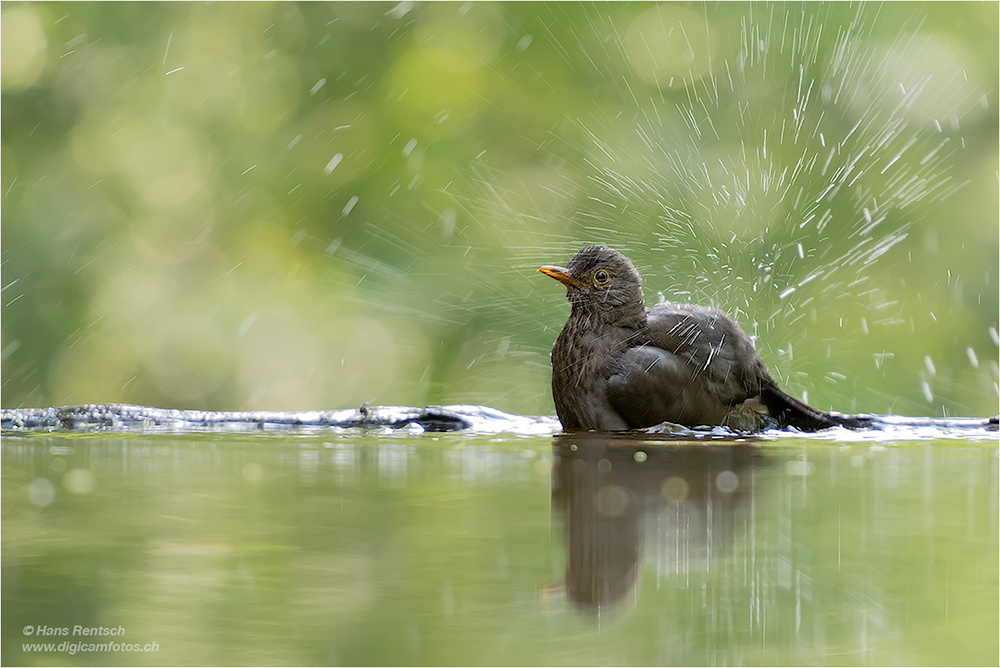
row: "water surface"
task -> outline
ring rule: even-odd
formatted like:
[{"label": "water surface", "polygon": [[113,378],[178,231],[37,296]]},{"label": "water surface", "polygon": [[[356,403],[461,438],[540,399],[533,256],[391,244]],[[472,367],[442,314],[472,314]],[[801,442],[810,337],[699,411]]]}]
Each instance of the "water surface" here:
[{"label": "water surface", "polygon": [[[953,437],[770,436],[765,439],[676,441],[483,434],[290,430],[281,433],[71,434],[3,435],[3,664],[10,665],[322,664],[747,665],[996,664],[998,659],[998,469],[996,432]],[[141,651],[58,651],[61,642],[134,643]],[[72,635],[74,627],[123,629],[123,635],[93,638]],[[31,642],[56,644],[53,650],[31,649]]]}]

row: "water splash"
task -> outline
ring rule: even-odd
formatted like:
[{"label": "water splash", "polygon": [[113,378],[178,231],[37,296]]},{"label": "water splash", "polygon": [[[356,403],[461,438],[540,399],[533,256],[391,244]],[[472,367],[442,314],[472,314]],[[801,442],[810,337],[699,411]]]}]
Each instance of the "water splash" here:
[{"label": "water splash", "polygon": [[[487,406],[469,405],[433,406],[425,408],[363,405],[359,408],[334,411],[205,411],[168,409],[122,404],[94,404],[36,409],[0,409],[0,424],[4,433],[109,432],[123,434],[205,432],[285,432],[292,430],[307,433],[352,430],[382,433],[464,432],[470,434],[509,434],[517,436],[541,436],[559,434],[561,427],[556,417],[514,415]],[[865,441],[922,440],[930,438],[996,439],[997,421],[968,418],[946,419],[914,418],[895,416],[864,416],[864,429],[852,430],[837,427],[810,434],[789,430],[770,429],[758,435],[739,433],[720,427],[689,428],[667,423],[644,430],[615,434],[583,434],[578,436],[619,440],[623,443],[639,441],[739,442],[797,437],[839,441]]]},{"label": "water splash", "polygon": [[[814,386],[820,364],[827,383],[844,380],[841,401],[853,403],[861,378],[890,371],[880,363],[897,352],[883,348],[863,375],[856,372],[876,339],[898,340],[904,361],[924,356],[916,333],[925,316],[937,321],[921,294],[905,284],[911,273],[892,274],[892,266],[918,263],[911,233],[932,234],[922,222],[930,204],[945,201],[968,182],[956,168],[965,147],[964,126],[988,116],[978,77],[970,74],[959,47],[924,29],[922,18],[900,19],[898,12],[863,4],[849,7],[764,5],[705,8],[701,13],[678,7],[662,7],[634,16],[627,12],[589,11],[584,24],[566,14],[574,40],[550,32],[552,46],[605,97],[552,131],[543,173],[576,174],[548,206],[528,197],[499,170],[480,164],[474,168],[484,192],[481,202],[466,206],[472,216],[496,226],[510,249],[518,250],[514,270],[568,256],[585,243],[603,242],[627,251],[651,287],[664,291],[670,300],[712,304],[735,316],[758,342],[775,376],[792,388]],[[920,391],[918,380],[899,384],[909,392],[902,400],[910,410],[947,410],[948,401]],[[672,39],[684,43],[679,58],[690,67],[667,75],[662,60],[649,59]],[[829,346],[812,345],[796,366],[782,351],[818,331],[828,336]],[[889,411],[897,410],[894,388],[879,396]],[[656,13],[656,30],[640,27],[646,13]],[[995,385],[985,366],[973,383]]]}]

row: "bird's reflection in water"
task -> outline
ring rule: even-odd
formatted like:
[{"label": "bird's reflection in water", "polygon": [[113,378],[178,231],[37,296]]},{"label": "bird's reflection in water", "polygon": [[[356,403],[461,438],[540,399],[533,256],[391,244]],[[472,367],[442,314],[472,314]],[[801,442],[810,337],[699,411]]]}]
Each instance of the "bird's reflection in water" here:
[{"label": "bird's reflection in water", "polygon": [[582,434],[558,436],[554,442],[553,511],[562,518],[568,550],[568,564],[565,582],[566,597],[577,606],[593,613],[607,613],[635,595],[644,561],[655,560],[656,575],[688,574],[711,568],[712,560],[725,553],[734,526],[745,525],[744,511],[753,495],[754,468],[762,461],[756,447],[745,441],[653,441]]}]

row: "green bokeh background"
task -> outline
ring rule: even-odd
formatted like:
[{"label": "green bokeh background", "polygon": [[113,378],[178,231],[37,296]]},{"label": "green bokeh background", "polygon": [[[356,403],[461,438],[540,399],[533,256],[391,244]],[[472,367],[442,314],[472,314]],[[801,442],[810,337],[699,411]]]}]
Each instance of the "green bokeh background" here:
[{"label": "green bokeh background", "polygon": [[533,271],[541,263],[564,263],[581,245],[602,241],[626,251],[644,273],[648,296],[710,303],[731,312],[754,335],[763,358],[789,390],[823,408],[881,413],[983,415],[997,412],[998,230],[997,3],[724,5],[405,3],[4,3],[2,10],[2,404],[9,407],[117,401],[182,408],[299,410],[377,404],[484,403],[515,413],[550,413],[548,350],[568,310],[561,288]]}]

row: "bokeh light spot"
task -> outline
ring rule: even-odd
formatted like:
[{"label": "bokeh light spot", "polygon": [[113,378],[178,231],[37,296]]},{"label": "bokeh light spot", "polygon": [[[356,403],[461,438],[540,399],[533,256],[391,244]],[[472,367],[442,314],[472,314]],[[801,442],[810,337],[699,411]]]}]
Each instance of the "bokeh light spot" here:
[{"label": "bokeh light spot", "polygon": [[724,493],[732,493],[739,487],[739,477],[732,471],[727,470],[719,473],[716,477],[715,483],[717,488]]},{"label": "bokeh light spot", "polygon": [[668,502],[680,502],[684,501],[688,498],[690,491],[690,487],[686,480],[679,476],[670,476],[661,484],[661,494]]},{"label": "bokeh light spot", "polygon": [[47,40],[35,8],[29,5],[21,5],[8,9],[4,9],[0,23],[0,78],[4,90],[25,88],[34,84],[43,70],[47,57]]},{"label": "bokeh light spot", "polygon": [[471,3],[429,3],[424,6],[419,16],[415,33],[416,43],[423,48],[425,56],[443,71],[453,73],[470,72],[487,66],[496,56],[503,42],[507,23],[496,5],[486,2]]},{"label": "bokeh light spot", "polygon": [[263,476],[263,467],[258,463],[253,462],[245,464],[242,468],[242,474],[245,480],[249,482],[256,483],[261,481]]},{"label": "bokeh light spot", "polygon": [[87,469],[72,469],[63,476],[63,485],[70,493],[78,495],[85,495],[90,493],[96,488],[96,477],[93,472]]},{"label": "bokeh light spot", "polygon": [[661,88],[681,87],[699,79],[711,70],[711,49],[705,18],[682,6],[671,3],[657,6],[646,11],[633,20],[625,35],[624,46],[634,73],[646,83]]},{"label": "bokeh light spot", "polygon": [[56,491],[54,484],[49,480],[45,478],[38,478],[30,483],[28,489],[29,498],[33,504],[39,507],[44,508],[52,504],[55,499]]},{"label": "bokeh light spot", "polygon": [[614,518],[622,516],[628,509],[630,502],[630,492],[623,487],[616,485],[607,485],[597,490],[595,494],[594,501],[595,508],[601,516],[609,518]]},{"label": "bokeh light spot", "polygon": [[840,63],[835,58],[829,65],[831,80],[836,81],[845,76],[845,84],[833,93],[843,96],[858,118],[865,118],[874,112],[886,117],[896,117],[928,125],[938,121],[940,125],[949,125],[959,112],[966,121],[989,114],[989,108],[968,104],[982,90],[987,87],[981,68],[959,42],[937,35],[919,35],[905,41],[899,40],[888,42],[872,40],[864,42],[856,48],[872,62],[877,62],[879,66],[841,72],[836,71]]}]

